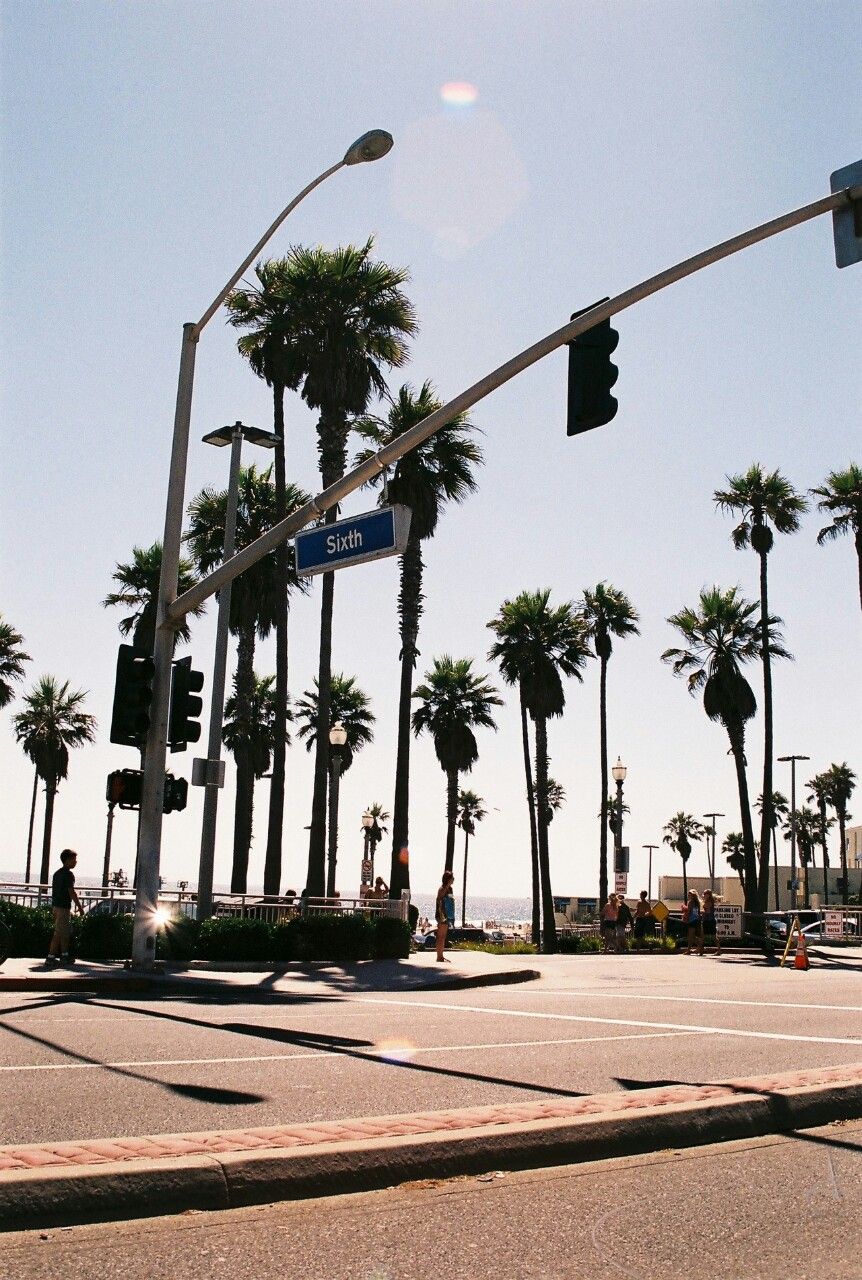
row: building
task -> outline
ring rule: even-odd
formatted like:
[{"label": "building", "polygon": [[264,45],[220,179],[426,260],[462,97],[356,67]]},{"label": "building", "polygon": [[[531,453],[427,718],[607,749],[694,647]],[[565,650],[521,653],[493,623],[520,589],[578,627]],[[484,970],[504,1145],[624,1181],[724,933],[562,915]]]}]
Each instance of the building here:
[{"label": "building", "polygon": [[862,825],[846,828],[848,868],[862,869]]},{"label": "building", "polygon": [[[672,911],[683,901],[683,877],[674,875],[659,876],[659,896]],[[739,877],[735,875],[715,878],[715,892],[729,905],[744,905],[744,896]],[[811,907],[817,909],[826,905],[822,867],[809,868],[809,891]],[[790,865],[778,866],[778,910],[785,911],[791,910]],[[862,862],[855,863],[850,854],[848,830],[848,865],[849,893],[852,898],[862,892]],[[841,869],[840,864],[828,869],[828,893],[829,905],[841,903],[842,898],[840,883]],[[702,895],[710,886],[709,876],[688,876],[688,887]],[[797,868],[798,881],[797,906],[805,904],[805,868]],[[776,910],[774,869],[771,865],[767,903],[768,910]],[[862,832],[862,827],[853,829]]]}]

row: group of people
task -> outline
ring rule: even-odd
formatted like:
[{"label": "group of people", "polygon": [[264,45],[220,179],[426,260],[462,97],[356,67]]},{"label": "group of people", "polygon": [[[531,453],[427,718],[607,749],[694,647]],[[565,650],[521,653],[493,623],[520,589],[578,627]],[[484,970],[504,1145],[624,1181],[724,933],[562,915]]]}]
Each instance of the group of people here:
[{"label": "group of people", "polygon": [[[622,894],[611,893],[601,913],[601,933],[605,952],[621,952],[625,949],[627,931],[631,929],[635,948],[642,945],[644,938],[655,933],[655,920],[646,890],[641,892],[633,912]],[[716,956],[721,953],[720,939],[717,932],[716,909],[719,899],[711,890],[704,890],[703,899],[692,889],[682,907],[682,921],[686,931],[687,954],[704,954],[705,945],[713,945]]]}]

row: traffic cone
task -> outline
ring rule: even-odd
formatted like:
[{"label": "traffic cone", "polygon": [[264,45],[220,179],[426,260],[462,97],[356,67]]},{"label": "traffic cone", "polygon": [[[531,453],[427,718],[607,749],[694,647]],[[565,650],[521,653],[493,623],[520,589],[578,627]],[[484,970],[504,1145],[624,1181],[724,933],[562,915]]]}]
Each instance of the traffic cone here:
[{"label": "traffic cone", "polygon": [[804,934],[800,931],[797,936],[797,943],[794,962],[794,969],[806,971],[810,970],[810,963],[808,958],[806,942]]}]

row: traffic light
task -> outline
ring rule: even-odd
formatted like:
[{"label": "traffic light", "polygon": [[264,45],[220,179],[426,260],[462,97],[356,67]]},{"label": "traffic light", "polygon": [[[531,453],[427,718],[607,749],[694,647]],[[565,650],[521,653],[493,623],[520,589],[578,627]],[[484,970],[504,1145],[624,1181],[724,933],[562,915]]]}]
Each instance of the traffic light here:
[{"label": "traffic light", "polygon": [[107,776],[106,799],[110,805],[118,805],[122,809],[139,809],[141,801],[143,776],[142,771],[132,769],[116,770]]},{"label": "traffic light", "polygon": [[171,752],[185,751],[188,743],[198,741],[201,735],[201,725],[196,721],[202,712],[203,704],[202,699],[196,695],[203,689],[204,677],[202,672],[192,670],[191,665],[192,660],[190,656],[175,661],[173,665],[168,740]]},{"label": "traffic light", "polygon": [[142,654],[129,645],[119,645],[110,736],[111,743],[138,747],[145,741],[150,722],[150,708],[154,667],[152,658]]},{"label": "traffic light", "polygon": [[[618,367],[610,361],[610,355],[617,347],[619,336],[608,319],[600,322],[568,343],[569,353],[567,434],[571,436],[605,425],[613,419],[617,412],[619,402],[609,393],[618,378]],[[573,313],[572,320],[585,312]],[[584,310],[592,310],[598,303]]]},{"label": "traffic light", "polygon": [[614,870],[615,874],[628,874],[630,867],[630,851],[628,846],[622,846],[614,849]]},{"label": "traffic light", "polygon": [[166,773],[164,782],[163,813],[167,814],[174,811],[181,811],[185,809],[187,803],[188,789],[187,779],[174,777],[171,773]]}]

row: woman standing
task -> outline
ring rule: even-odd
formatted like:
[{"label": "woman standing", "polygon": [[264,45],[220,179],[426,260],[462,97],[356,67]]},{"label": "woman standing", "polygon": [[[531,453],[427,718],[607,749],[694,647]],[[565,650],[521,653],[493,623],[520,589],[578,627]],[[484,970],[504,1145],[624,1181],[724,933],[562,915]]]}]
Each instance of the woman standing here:
[{"label": "woman standing", "polygon": [[721,954],[720,938],[717,933],[716,913],[715,909],[719,899],[709,890],[705,890],[703,898],[702,917],[702,932],[699,955],[704,953],[704,944],[714,944],[716,957]]},{"label": "woman standing", "polygon": [[615,950],[615,937],[618,909],[617,894],[611,893],[601,913],[601,931],[605,952]]},{"label": "woman standing", "polygon": [[450,871],[444,871],[440,887],[437,892],[435,907],[436,931],[436,962],[446,962],[443,953],[449,929],[455,923],[455,909],[453,889],[454,874]]},{"label": "woman standing", "polygon": [[691,955],[693,946],[698,945],[698,954],[703,955],[702,909],[700,898],[695,891],[691,890],[688,895],[686,916],[687,948],[687,954]]}]

